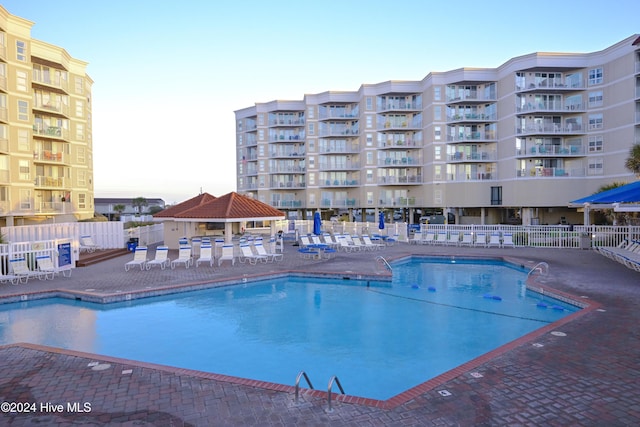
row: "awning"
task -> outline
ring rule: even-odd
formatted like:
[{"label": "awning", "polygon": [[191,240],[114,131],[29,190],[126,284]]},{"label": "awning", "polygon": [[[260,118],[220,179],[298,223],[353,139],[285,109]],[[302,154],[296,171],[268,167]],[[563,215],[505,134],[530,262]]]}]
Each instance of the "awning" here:
[{"label": "awning", "polygon": [[613,189],[598,193],[570,202],[569,207],[581,207],[588,203],[593,207],[597,205],[610,205],[612,208],[614,204],[635,203],[640,203],[640,181],[636,181]]}]

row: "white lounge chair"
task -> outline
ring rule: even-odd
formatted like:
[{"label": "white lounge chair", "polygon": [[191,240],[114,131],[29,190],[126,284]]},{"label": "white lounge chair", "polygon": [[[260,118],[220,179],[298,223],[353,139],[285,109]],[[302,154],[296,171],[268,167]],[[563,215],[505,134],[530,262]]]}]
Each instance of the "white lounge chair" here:
[{"label": "white lounge chair", "polygon": [[427,231],[423,236],[423,240],[422,243],[425,244],[434,244],[435,242],[436,235],[435,232],[431,231]]},{"label": "white lounge chair", "polygon": [[240,245],[241,255],[239,259],[242,264],[247,261],[251,264],[255,264],[259,261],[263,262],[267,262],[267,257],[262,255],[258,255],[253,253],[249,244],[245,243]]},{"label": "white lounge chair", "polygon": [[96,249],[101,249],[101,247],[94,242],[92,237],[90,236],[81,236],[80,239],[80,252],[87,251],[85,252],[91,253],[95,252]]},{"label": "white lounge chair", "polygon": [[256,248],[257,255],[261,256],[265,256],[267,261],[270,262],[278,261],[283,259],[283,254],[281,253],[276,253],[274,252],[268,253],[262,243],[258,243],[254,245],[255,250]]},{"label": "white lounge chair", "polygon": [[486,238],[486,233],[484,232],[477,232],[475,241],[474,246],[481,246],[486,247],[487,243]]},{"label": "white lounge chair", "polygon": [[446,244],[449,245],[456,245],[456,246],[460,244],[460,233],[457,231],[451,231],[447,240],[446,239]]},{"label": "white lounge chair", "polygon": [[32,277],[42,278],[42,273],[38,271],[34,271],[29,268],[27,262],[25,258],[10,259],[10,265],[12,274],[19,278],[19,282],[24,283],[28,282],[28,279]]},{"label": "white lounge chair", "polygon": [[0,274],[0,283],[10,283],[16,285],[20,283],[20,277],[17,276],[12,274]]},{"label": "white lounge chair", "polygon": [[441,230],[437,232],[437,238],[434,242],[434,243],[439,244],[446,244],[447,242],[447,232],[443,230]]},{"label": "white lounge chair", "polygon": [[473,241],[473,234],[470,232],[463,232],[462,239],[459,244],[461,245],[465,245],[472,246],[474,242]]},{"label": "white lounge chair", "polygon": [[160,268],[164,270],[169,264],[168,253],[169,249],[168,246],[157,246],[155,253],[155,259],[151,260],[146,263],[146,269],[149,270],[154,266],[160,266]]},{"label": "white lounge chair", "polygon": [[412,239],[410,239],[409,243],[412,244],[423,244],[423,233],[420,231],[415,233]]},{"label": "white lounge chair", "polygon": [[125,264],[125,271],[128,271],[131,267],[135,266],[139,266],[142,271],[146,267],[147,259],[147,255],[148,251],[146,246],[139,246],[135,248],[134,255],[134,259],[130,261]]},{"label": "white lounge chair", "polygon": [[57,272],[52,260],[49,255],[42,255],[40,256],[36,256],[36,262],[37,268],[41,273],[40,279],[54,279],[55,275]]},{"label": "white lounge chair", "polygon": [[312,244],[308,236],[300,236],[300,243],[299,243],[301,247],[306,247]]},{"label": "white lounge chair", "polygon": [[368,248],[372,250],[379,250],[386,246],[386,245],[373,242],[368,235],[362,235],[362,240],[364,243],[365,248]]},{"label": "white lounge chair", "polygon": [[218,259],[218,266],[221,266],[222,262],[226,260],[230,261],[232,266],[233,264],[234,266],[236,258],[234,252],[234,245],[232,244],[223,244],[221,250],[221,255]]},{"label": "white lounge chair", "polygon": [[200,263],[208,263],[211,267],[214,265],[214,261],[213,248],[210,244],[202,244],[200,248],[200,255],[196,262],[196,267],[198,267]]},{"label": "white lounge chair", "polygon": [[192,250],[191,246],[180,246],[178,256],[179,257],[171,261],[171,269],[175,269],[176,265],[183,264],[185,267],[187,270],[191,264],[192,266],[193,260],[191,254],[192,254]]},{"label": "white lounge chair", "polygon": [[515,245],[513,241],[513,234],[510,232],[506,232],[504,233],[503,234],[502,247],[506,247],[508,246],[513,248],[516,246]]},{"label": "white lounge chair", "polygon": [[339,234],[338,239],[339,245],[340,243],[339,249],[341,249],[345,252],[352,252],[358,250],[358,249],[355,245],[349,244],[349,243],[346,238],[345,235],[340,235]]},{"label": "white lounge chair", "polygon": [[395,233],[397,234],[395,234],[391,236],[386,239],[386,243],[388,246],[392,246],[399,242],[399,234]]},{"label": "white lounge chair", "polygon": [[487,247],[490,247],[495,246],[499,247],[501,246],[501,242],[500,233],[498,232],[492,232],[490,236],[489,243],[488,241]]}]

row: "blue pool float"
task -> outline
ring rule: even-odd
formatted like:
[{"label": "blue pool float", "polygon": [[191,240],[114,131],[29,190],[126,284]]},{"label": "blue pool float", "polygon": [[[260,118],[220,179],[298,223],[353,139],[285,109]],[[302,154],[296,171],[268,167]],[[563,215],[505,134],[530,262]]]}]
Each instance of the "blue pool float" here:
[{"label": "blue pool float", "polygon": [[542,302],[538,302],[536,306],[540,308],[546,308],[549,306],[546,303]]},{"label": "blue pool float", "polygon": [[436,290],[436,288],[432,286],[429,286],[428,289],[429,292],[435,292]]}]

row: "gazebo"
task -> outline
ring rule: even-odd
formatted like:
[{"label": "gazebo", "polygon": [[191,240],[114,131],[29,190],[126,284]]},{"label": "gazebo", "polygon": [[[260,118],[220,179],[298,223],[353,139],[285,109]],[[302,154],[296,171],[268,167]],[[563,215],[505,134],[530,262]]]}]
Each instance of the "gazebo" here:
[{"label": "gazebo", "polygon": [[154,219],[164,222],[164,242],[172,249],[177,248],[179,239],[184,237],[188,238],[210,236],[224,236],[225,242],[230,243],[234,234],[242,232],[248,222],[268,222],[285,219],[285,213],[257,200],[234,192],[218,197],[205,193],[168,208],[154,215]]}]

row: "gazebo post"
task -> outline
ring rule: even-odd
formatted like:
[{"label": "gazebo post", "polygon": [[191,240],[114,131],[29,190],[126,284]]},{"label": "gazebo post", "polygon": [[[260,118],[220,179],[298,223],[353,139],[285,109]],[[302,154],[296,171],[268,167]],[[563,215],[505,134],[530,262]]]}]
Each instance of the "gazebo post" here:
[{"label": "gazebo post", "polygon": [[233,223],[229,222],[225,222],[225,231],[224,229],[225,237],[225,243],[229,244],[232,243],[233,233]]}]

